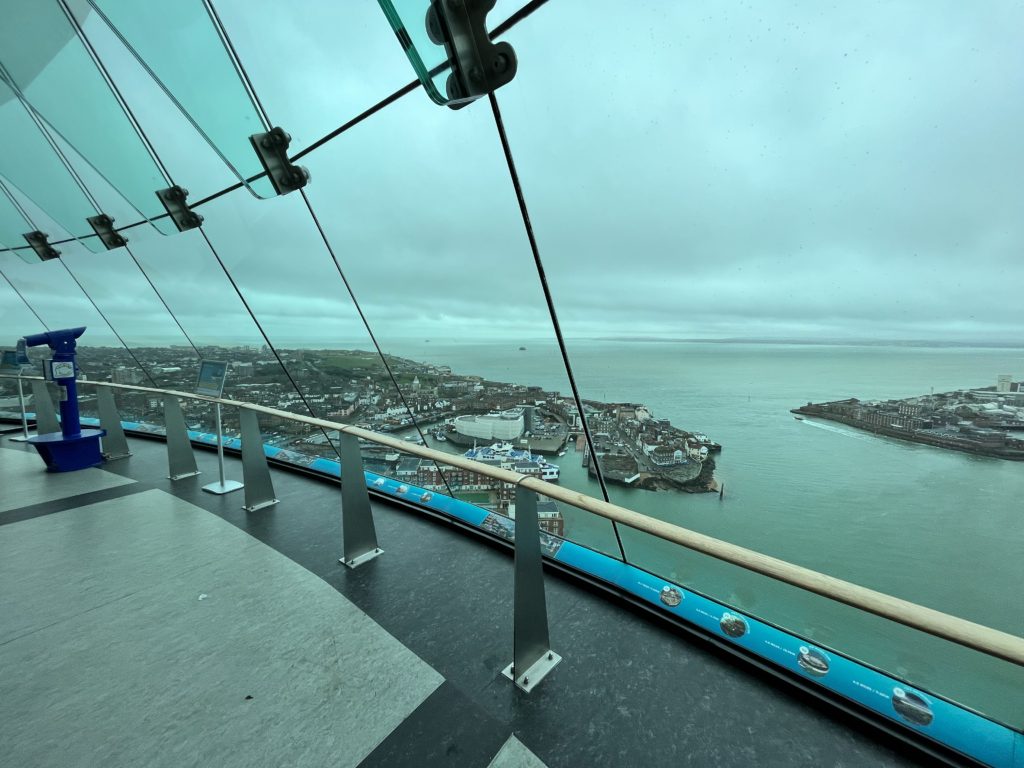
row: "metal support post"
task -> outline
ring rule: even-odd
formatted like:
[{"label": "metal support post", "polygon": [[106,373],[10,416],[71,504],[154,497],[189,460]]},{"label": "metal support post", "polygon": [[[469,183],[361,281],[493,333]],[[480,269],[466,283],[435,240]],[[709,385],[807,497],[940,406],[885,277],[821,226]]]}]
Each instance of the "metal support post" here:
[{"label": "metal support post", "polygon": [[33,396],[37,435],[51,434],[61,432],[61,427],[58,420],[55,408],[47,385],[44,381],[32,380],[31,385]]},{"label": "metal support post", "polygon": [[169,466],[169,479],[176,480],[194,476],[200,474],[188,435],[187,428],[181,408],[177,398],[168,396],[164,400],[165,431]]},{"label": "metal support post", "polygon": [[107,387],[97,387],[97,402],[100,420],[100,427],[107,433],[101,439],[104,457],[108,460],[125,458],[131,455],[116,406],[112,392]]},{"label": "metal support post", "polygon": [[221,495],[235,491],[243,488],[243,483],[234,480],[229,481],[225,479],[222,416],[221,404],[217,401],[215,410],[219,481],[203,486],[202,490],[211,493]]},{"label": "metal support post", "polygon": [[561,661],[561,657],[550,650],[537,511],[537,494],[518,485],[516,491],[514,585],[514,643],[513,663],[503,670],[503,675],[512,680],[522,691],[529,692]]},{"label": "metal support post", "polygon": [[263,444],[256,412],[243,407],[239,413],[241,430],[243,475],[245,494],[245,502],[242,508],[250,513],[278,503],[278,500],[275,496]]},{"label": "metal support post", "polygon": [[350,568],[354,568],[378,556],[383,553],[378,544],[371,510],[359,443],[355,436],[343,433],[340,438],[340,451],[342,482],[342,513],[343,557],[338,561]]},{"label": "metal support post", "polygon": [[20,372],[17,378],[18,393],[22,430],[22,435],[10,437],[9,440],[19,442],[24,442],[28,440],[29,436],[27,418],[22,377]]}]

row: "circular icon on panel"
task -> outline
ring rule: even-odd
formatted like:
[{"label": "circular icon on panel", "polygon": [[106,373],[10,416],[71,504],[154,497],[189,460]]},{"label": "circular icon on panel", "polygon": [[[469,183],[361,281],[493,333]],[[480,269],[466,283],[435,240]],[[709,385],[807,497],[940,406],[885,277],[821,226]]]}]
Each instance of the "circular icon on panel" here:
[{"label": "circular icon on panel", "polygon": [[405,494],[409,491],[409,487],[408,486],[403,484],[398,487],[397,492],[401,494]]},{"label": "circular icon on panel", "polygon": [[798,664],[804,671],[813,676],[818,677],[822,677],[828,673],[830,665],[829,657],[822,651],[818,649],[805,646],[801,646],[799,650],[798,659]]},{"label": "circular icon on panel", "polygon": [[732,638],[739,638],[746,634],[748,628],[744,619],[736,615],[729,613],[724,613],[720,621],[720,627],[723,633]]},{"label": "circular icon on panel", "polygon": [[671,607],[675,607],[679,605],[683,598],[681,591],[674,587],[666,585],[662,589],[660,593],[660,600],[665,604]]},{"label": "circular icon on panel", "polygon": [[907,691],[899,687],[893,688],[892,704],[896,712],[909,722],[923,726],[930,725],[934,716],[929,703],[922,695],[912,691]]},{"label": "circular icon on panel", "polygon": [[421,496],[419,500],[424,503],[429,502],[433,498],[433,494],[430,492],[424,492]]},{"label": "circular icon on panel", "polygon": [[385,484],[385,478],[381,477],[379,477],[373,482],[374,486],[379,487],[383,487]]}]

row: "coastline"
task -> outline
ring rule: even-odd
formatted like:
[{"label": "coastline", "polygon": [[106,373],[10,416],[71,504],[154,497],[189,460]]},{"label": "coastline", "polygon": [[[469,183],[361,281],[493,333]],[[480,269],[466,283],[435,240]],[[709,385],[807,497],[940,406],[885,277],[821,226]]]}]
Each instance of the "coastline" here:
[{"label": "coastline", "polygon": [[873,425],[852,417],[823,410],[820,406],[812,404],[789,410],[791,413],[843,424],[865,432],[894,438],[903,441],[993,458],[998,458],[1013,461],[1024,461],[1024,449],[1000,448],[984,445],[966,440],[955,440],[938,436],[909,431],[895,427]]}]

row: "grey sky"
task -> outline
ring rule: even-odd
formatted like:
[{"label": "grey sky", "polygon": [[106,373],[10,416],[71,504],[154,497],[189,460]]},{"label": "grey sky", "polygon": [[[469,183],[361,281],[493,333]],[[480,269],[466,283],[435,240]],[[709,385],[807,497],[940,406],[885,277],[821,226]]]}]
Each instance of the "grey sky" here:
[{"label": "grey sky", "polygon": [[[942,2],[715,4],[576,2],[553,0],[506,36],[520,57],[517,79],[498,93],[563,327],[570,336],[769,337],[1017,340],[1024,326],[1019,297],[1024,249],[1021,181],[1024,177],[1024,49],[1018,44],[1024,9],[1020,2]],[[456,113],[434,105],[418,90],[304,159],[314,177],[308,195],[384,347],[390,338],[533,338],[551,335],[539,286],[486,100]],[[411,79],[411,70],[376,4],[327,3],[254,13],[240,0],[216,3],[271,118],[304,146]],[[366,337],[300,197],[259,201],[240,190],[204,208],[205,229],[276,344],[358,343]],[[259,341],[199,235],[163,236],[140,228],[129,233],[133,250],[197,341]],[[123,54],[104,44],[106,57],[174,178],[200,197],[232,181],[229,173]],[[93,254],[65,245],[66,260],[125,336],[140,343],[182,340],[125,254]],[[60,265],[21,266],[7,253],[0,264],[45,316],[74,317],[81,300],[48,290],[37,276]],[[86,180],[121,222],[132,214],[93,176]],[[0,285],[2,324],[26,321],[6,286]],[[502,2],[491,21],[502,19],[516,4]]]}]

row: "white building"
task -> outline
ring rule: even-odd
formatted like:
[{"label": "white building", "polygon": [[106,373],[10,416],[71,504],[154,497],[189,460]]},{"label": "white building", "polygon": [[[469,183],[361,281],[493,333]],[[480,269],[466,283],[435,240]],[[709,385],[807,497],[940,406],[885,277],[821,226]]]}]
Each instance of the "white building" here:
[{"label": "white building", "polygon": [[469,437],[488,441],[493,440],[503,441],[517,438],[523,434],[525,426],[524,414],[521,408],[507,410],[501,413],[491,413],[479,416],[460,416],[454,419],[455,430],[460,434]]},{"label": "white building", "polygon": [[996,393],[1009,393],[1011,390],[1012,376],[1009,374],[1001,374],[997,376]]},{"label": "white building", "polygon": [[140,384],[143,379],[142,373],[138,369],[119,366],[112,371],[112,382],[117,384],[136,385]]}]

